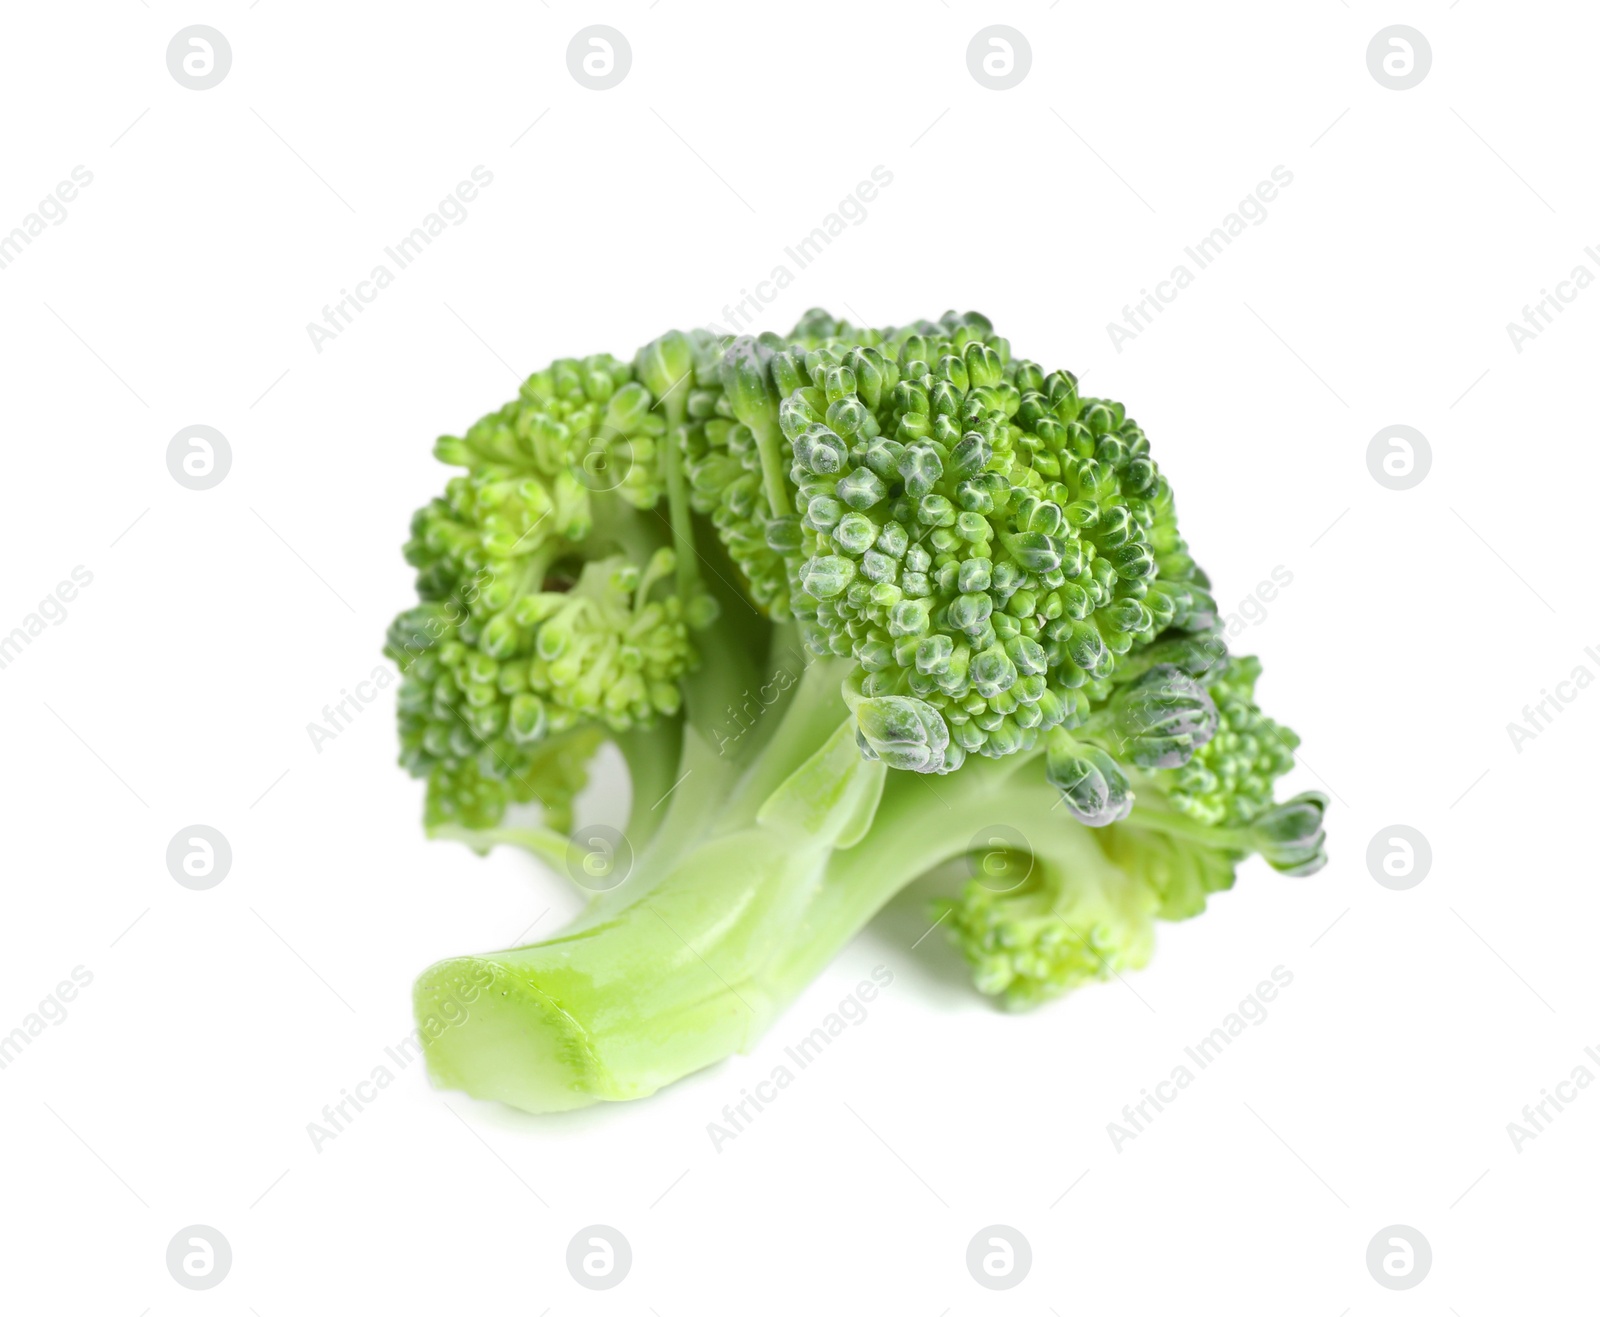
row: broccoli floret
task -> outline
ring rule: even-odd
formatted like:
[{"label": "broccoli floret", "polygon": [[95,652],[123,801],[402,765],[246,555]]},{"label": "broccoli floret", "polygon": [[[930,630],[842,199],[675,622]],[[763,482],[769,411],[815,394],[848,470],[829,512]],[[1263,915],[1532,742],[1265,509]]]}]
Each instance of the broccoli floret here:
[{"label": "broccoli floret", "polygon": [[[479,850],[517,844],[590,889],[586,911],[559,936],[521,948],[441,962],[418,980],[416,1006],[434,1079],[535,1112],[640,1096],[747,1046],[893,894],[946,862],[976,855],[975,877],[934,913],[970,963],[978,989],[1017,1009],[1146,963],[1157,918],[1188,918],[1254,853],[1285,874],[1311,873],[1323,863],[1325,797],[1311,792],[1275,805],[1273,783],[1293,766],[1294,737],[1255,707],[1256,660],[1227,656],[1208,583],[1179,532],[1171,489],[1120,403],[1080,397],[1075,377],[1016,358],[982,315],[953,313],[900,328],[862,329],[813,310],[785,337],[665,333],[631,358],[565,358],[528,378],[516,400],[435,449],[463,472],[415,516],[407,550],[420,601],[393,622],[386,649],[404,673],[397,701],[402,765],[426,782],[426,828]],[[573,799],[605,741],[622,751],[634,800],[622,843],[600,863],[570,831]],[[513,806],[535,804],[539,821],[507,817]]]},{"label": "broccoli floret", "polygon": [[[1099,858],[1138,891],[1150,916],[1174,921],[1202,913],[1209,894],[1232,887],[1237,866],[1251,854],[1260,854],[1272,868],[1292,876],[1309,876],[1324,865],[1326,795],[1313,791],[1274,805],[1273,782],[1293,766],[1294,734],[1270,722],[1252,702],[1259,661],[1247,658],[1220,658],[1198,683],[1169,663],[1152,666],[1122,689],[1090,722],[1128,740],[1127,770],[1099,746],[1052,746],[1046,753],[1046,774],[1099,850]],[[1128,905],[1093,899],[1107,887],[1092,859],[1073,866],[1041,862],[1032,880],[1012,890],[975,877],[956,900],[940,905],[981,991],[998,994],[1010,1008],[1028,1006],[1107,973],[1141,966],[1150,949],[1141,924],[1127,917]],[[1031,846],[1052,845],[1065,829],[1042,826],[1026,832]],[[1198,749],[1172,746],[1202,730]],[[1166,735],[1174,726],[1186,729],[1177,737]],[[1167,658],[1183,657],[1167,646]],[[1154,726],[1157,736],[1139,735]],[[1161,691],[1171,698],[1151,701]]]},{"label": "broccoli floret", "polygon": [[1117,866],[1101,848],[1096,831],[1052,821],[1046,816],[1043,827],[1027,834],[1026,849],[1005,850],[1003,863],[991,863],[967,884],[957,899],[935,903],[935,919],[948,922],[949,936],[968,959],[978,991],[998,997],[1007,1010],[1027,1009],[1075,987],[1143,967],[1152,953],[1159,896],[1145,883]]},{"label": "broccoli floret", "polygon": [[[1083,719],[1121,655],[1171,626],[1187,627],[1206,610],[1171,517],[1170,490],[1151,460],[1144,435],[1118,404],[1080,398],[1075,377],[1016,359],[982,316],[951,316],[872,346],[775,353],[770,371],[778,388],[790,387],[778,411],[792,451],[803,590],[796,608],[815,652],[853,656],[865,671],[864,695],[910,697],[929,706],[945,721],[952,750],[922,771],[954,771],[969,752],[1001,757],[1033,748],[1042,732]],[[1158,575],[1158,546],[1174,570]]]}]

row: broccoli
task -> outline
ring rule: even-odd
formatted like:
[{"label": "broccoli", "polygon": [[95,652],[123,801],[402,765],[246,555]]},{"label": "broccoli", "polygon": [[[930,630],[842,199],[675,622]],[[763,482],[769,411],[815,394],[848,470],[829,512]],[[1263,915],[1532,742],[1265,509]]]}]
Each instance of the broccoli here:
[{"label": "broccoli", "polygon": [[[403,671],[397,703],[402,766],[426,782],[426,830],[478,849],[517,845],[570,872],[592,895],[582,915],[557,937],[502,952],[444,960],[421,975],[414,1000],[435,1082],[538,1113],[642,1096],[750,1045],[888,899],[922,874],[965,857],[973,877],[932,912],[969,963],[978,990],[1017,1010],[1146,963],[1156,920],[1192,917],[1252,853],[1287,875],[1311,874],[1325,862],[1322,794],[1274,803],[1274,782],[1293,766],[1296,737],[1256,708],[1257,660],[1228,655],[1209,584],[1178,531],[1172,490],[1121,403],[1081,396],[1074,375],[1025,361],[976,313],[869,331],[812,310],[787,337],[668,332],[625,361],[606,355],[562,359],[527,378],[515,400],[435,448],[459,472],[414,518],[405,557],[417,570],[418,603],[393,622],[385,651]],[[615,845],[572,836],[572,802],[603,742],[618,748],[632,777],[631,815]]]}]

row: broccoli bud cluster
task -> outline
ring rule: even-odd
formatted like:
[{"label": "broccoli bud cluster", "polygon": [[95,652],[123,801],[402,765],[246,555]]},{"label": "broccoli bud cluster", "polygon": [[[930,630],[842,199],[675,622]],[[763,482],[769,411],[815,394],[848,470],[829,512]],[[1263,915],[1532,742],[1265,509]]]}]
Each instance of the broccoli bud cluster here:
[{"label": "broccoli bud cluster", "polygon": [[[768,542],[797,555],[800,592],[792,602],[813,652],[853,656],[867,674],[861,690],[869,697],[904,696],[926,704],[947,727],[942,754],[928,756],[926,771],[954,771],[971,752],[997,758],[1033,748],[1043,732],[1084,722],[1123,654],[1168,628],[1210,620],[1209,598],[1175,531],[1168,485],[1148,456],[1148,441],[1119,405],[1080,397],[1075,377],[1016,359],[983,317],[969,314],[915,327],[873,346],[835,344],[774,354],[770,363],[795,493],[795,517],[768,529]],[[1174,575],[1159,575],[1163,557]]]},{"label": "broccoli bud cluster", "polygon": [[1254,690],[1262,669],[1258,659],[1251,656],[1229,656],[1214,667],[1205,689],[1215,709],[1216,731],[1171,777],[1164,791],[1173,805],[1197,822],[1224,827],[1244,827],[1272,804],[1274,783],[1294,766],[1293,752],[1300,744],[1299,737],[1264,714],[1255,703]]},{"label": "broccoli bud cluster", "polygon": [[[724,548],[740,572],[748,596],[765,615],[779,622],[794,617],[792,601],[798,589],[796,552],[801,546],[800,530],[782,468],[787,465],[786,444],[779,430],[777,405],[783,386],[798,387],[803,354],[826,344],[836,350],[882,342],[878,331],[855,329],[820,312],[811,312],[787,339],[772,334],[729,341],[697,336],[693,383],[688,399],[688,422],[681,435],[694,510],[709,517]],[[774,382],[774,363],[783,354]]]},{"label": "broccoli bud cluster", "polygon": [[[654,507],[664,492],[659,457],[668,425],[631,366],[607,355],[561,360],[529,377],[516,400],[434,447],[438,459],[467,470],[414,516],[405,558],[417,569],[420,604],[394,620],[385,651],[404,673],[398,697],[402,765],[429,781],[428,821],[492,826],[511,802],[537,799],[558,815],[583,782],[582,766],[599,738],[571,734],[592,723],[617,732],[678,711],[681,678],[696,662],[682,598],[670,593],[652,599],[653,587],[674,571],[676,559],[663,531],[632,513]],[[553,756],[546,742],[566,748]]]}]

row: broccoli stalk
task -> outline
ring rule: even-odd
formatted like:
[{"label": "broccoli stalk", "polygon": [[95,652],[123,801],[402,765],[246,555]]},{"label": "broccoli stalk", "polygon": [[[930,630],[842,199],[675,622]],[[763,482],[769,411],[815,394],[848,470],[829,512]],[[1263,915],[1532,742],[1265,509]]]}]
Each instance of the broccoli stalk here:
[{"label": "broccoli stalk", "polygon": [[[1076,378],[1016,359],[982,316],[949,316],[900,330],[860,330],[813,311],[785,338],[721,340],[704,333],[662,335],[629,364],[607,356],[562,360],[529,378],[518,399],[436,450],[465,472],[415,518],[407,557],[418,569],[419,605],[395,620],[387,650],[405,673],[398,703],[403,765],[427,781],[428,832],[473,846],[518,845],[591,889],[588,907],[561,935],[529,946],[440,962],[418,980],[415,1002],[435,1080],[536,1112],[641,1096],[749,1045],[885,903],[915,878],[966,855],[974,877],[933,913],[970,964],[977,988],[1016,1010],[1146,962],[1156,919],[1193,916],[1253,852],[1286,874],[1312,873],[1324,863],[1321,794],[1273,802],[1297,741],[1255,706],[1256,661],[1227,656],[1205,578],[1178,532],[1171,490],[1122,405],[1079,396]],[[571,803],[604,740],[619,746],[634,787],[625,847],[593,882],[594,855],[570,835]],[[509,808],[538,801],[539,822],[508,821]]]},{"label": "broccoli stalk", "polygon": [[855,742],[855,719],[841,708],[839,688],[851,665],[832,657],[815,661],[771,717],[776,724],[760,750],[739,760],[717,755],[692,726],[685,731],[680,785],[670,797],[655,841],[637,854],[625,882],[601,894],[561,936],[536,945],[436,964],[416,985],[418,1018],[435,1016],[478,984],[487,986],[464,1016],[429,1045],[429,1065],[438,1082],[529,1110],[554,1110],[639,1096],[754,1043],[777,1016],[891,897],[921,874],[969,851],[974,836],[1000,819],[1041,843],[1031,858],[1056,870],[1058,888],[1042,913],[1049,918],[1058,904],[1081,924],[1076,979],[1095,978],[1129,963],[1113,937],[1100,938],[1112,960],[1096,948],[1102,906],[1124,904],[1140,916],[1145,947],[1154,898],[1104,858],[1090,830],[1064,820],[1056,791],[1022,772],[1030,756],[980,761],[937,783],[863,757]]},{"label": "broccoli stalk", "polygon": [[861,757],[838,697],[838,660],[823,660],[802,677],[755,756],[720,755],[692,724],[684,729],[677,785],[660,807],[663,817],[618,887],[595,895],[587,911],[559,937],[527,948],[444,962],[423,975],[415,990],[419,1019],[462,996],[487,968],[493,980],[460,1023],[436,1037],[429,1050],[429,1064],[438,1081],[531,1110],[561,1109],[593,1101],[640,1096],[752,1043],[815,972],[785,966],[783,953],[802,924],[813,926],[822,963],[851,937],[861,921],[833,915],[811,924],[833,848],[857,841],[877,806],[887,770]]}]

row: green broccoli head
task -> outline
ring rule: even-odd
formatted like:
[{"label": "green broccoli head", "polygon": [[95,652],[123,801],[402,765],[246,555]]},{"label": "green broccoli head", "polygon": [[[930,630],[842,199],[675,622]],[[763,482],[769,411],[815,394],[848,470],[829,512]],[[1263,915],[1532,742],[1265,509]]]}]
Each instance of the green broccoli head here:
[{"label": "green broccoli head", "polygon": [[559,821],[599,738],[572,734],[590,727],[618,733],[680,709],[682,678],[697,662],[682,594],[657,588],[677,567],[663,524],[637,515],[662,501],[666,419],[630,366],[604,355],[558,361],[525,381],[518,399],[475,423],[462,438],[446,436],[435,445],[440,460],[467,470],[448,482],[446,495],[416,512],[405,556],[416,569],[420,604],[395,618],[385,651],[404,674],[398,698],[402,765],[428,781],[427,822],[493,826],[509,804],[537,800]]},{"label": "green broccoli head", "polygon": [[998,758],[1032,748],[1049,728],[1080,722],[1106,690],[1120,657],[1165,630],[1210,619],[1209,598],[1176,533],[1169,488],[1148,455],[1148,441],[1119,405],[1080,397],[1074,376],[1016,359],[983,317],[969,314],[895,333],[878,345],[775,350],[768,366],[789,458],[796,514],[767,535],[799,564],[793,606],[814,652],[852,656],[864,670],[863,694],[920,699],[945,721],[955,753],[931,771],[954,771],[970,752]]}]

